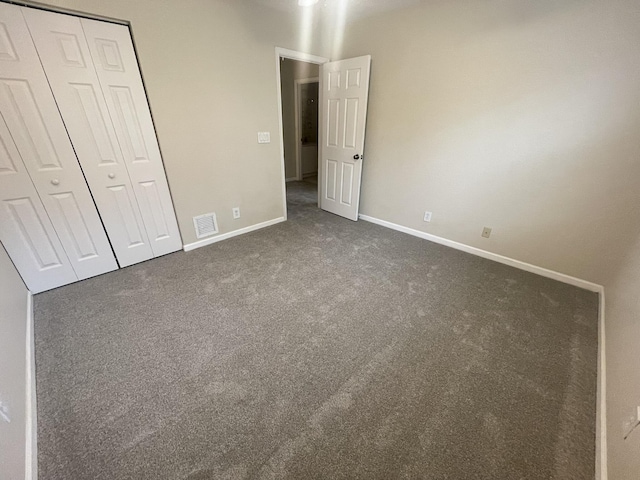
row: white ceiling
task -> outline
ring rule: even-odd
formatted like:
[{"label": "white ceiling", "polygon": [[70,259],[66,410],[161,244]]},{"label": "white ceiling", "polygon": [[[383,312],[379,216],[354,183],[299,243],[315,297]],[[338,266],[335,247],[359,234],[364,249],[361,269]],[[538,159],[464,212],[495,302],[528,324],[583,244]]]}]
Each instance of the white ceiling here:
[{"label": "white ceiling", "polygon": [[321,0],[315,5],[311,7],[299,7],[296,0],[251,0],[251,1],[280,11],[293,13],[297,10],[307,9],[310,8],[319,13],[324,13],[329,15],[341,8],[343,4],[347,4],[347,19],[352,20],[366,16],[377,14],[392,10],[404,8],[420,3],[422,0]]}]

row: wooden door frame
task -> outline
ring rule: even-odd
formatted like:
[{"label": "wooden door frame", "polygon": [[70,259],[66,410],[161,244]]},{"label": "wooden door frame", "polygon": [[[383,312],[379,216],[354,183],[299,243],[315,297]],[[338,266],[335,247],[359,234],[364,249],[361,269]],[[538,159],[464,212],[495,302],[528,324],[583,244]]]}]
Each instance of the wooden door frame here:
[{"label": "wooden door frame", "polygon": [[[298,79],[294,79],[294,103],[296,146],[296,177],[298,181],[303,179],[301,160],[301,144],[300,140],[301,136],[301,109],[300,100],[301,96],[300,93],[301,85],[304,85],[314,83],[319,83],[319,77],[310,77],[312,78]],[[320,110],[318,108],[318,119],[319,121]],[[319,136],[318,141],[319,143]]]},{"label": "wooden door frame", "polygon": [[[284,156],[283,121],[281,81],[280,66],[281,58],[283,58],[321,65],[330,61],[328,58],[323,57],[279,47],[275,47],[276,80],[279,129],[278,139],[280,147],[281,181],[282,189],[283,215],[286,221],[287,217],[286,182]],[[320,75],[319,84],[319,89],[322,89],[322,79]],[[321,119],[321,111],[320,107],[318,112],[319,118],[319,126]]]}]

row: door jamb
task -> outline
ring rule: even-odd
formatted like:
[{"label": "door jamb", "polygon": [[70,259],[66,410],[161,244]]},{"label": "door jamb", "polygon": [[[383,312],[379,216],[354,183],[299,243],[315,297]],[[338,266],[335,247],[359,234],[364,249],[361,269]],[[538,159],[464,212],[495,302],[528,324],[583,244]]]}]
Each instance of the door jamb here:
[{"label": "door jamb", "polygon": [[[300,91],[301,85],[313,83],[319,83],[319,77],[312,77],[314,78],[296,79],[294,81],[294,99],[295,121],[296,147],[296,177],[299,181],[303,179],[301,160],[301,147],[300,143],[301,133],[301,122],[300,95]],[[318,118],[320,114],[320,110],[318,107]]]},{"label": "door jamb", "polygon": [[[275,47],[277,97],[278,109],[279,131],[278,139],[280,146],[280,157],[283,207],[283,215],[286,221],[287,217],[286,184],[285,177],[284,152],[283,127],[282,96],[281,91],[280,58],[284,58],[312,63],[320,65],[329,62],[328,58],[278,47]],[[320,107],[318,112],[319,118],[319,125],[321,120],[321,111]],[[319,88],[322,88],[322,78],[320,78],[319,84]]]}]

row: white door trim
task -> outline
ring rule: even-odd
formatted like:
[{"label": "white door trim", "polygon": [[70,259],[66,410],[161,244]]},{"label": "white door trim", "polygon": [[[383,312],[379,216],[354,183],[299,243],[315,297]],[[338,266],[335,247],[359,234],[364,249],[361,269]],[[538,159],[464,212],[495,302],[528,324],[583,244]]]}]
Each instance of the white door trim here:
[{"label": "white door trim", "polygon": [[[287,218],[286,183],[284,156],[283,125],[282,97],[281,90],[280,58],[286,58],[320,65],[329,61],[328,58],[278,47],[275,47],[276,86],[277,90],[277,95],[278,115],[279,125],[278,140],[280,147],[280,156],[281,174],[282,190],[283,216],[286,221]],[[320,88],[321,86],[321,78],[320,80]],[[319,116],[321,115],[319,110]]]},{"label": "white door trim", "polygon": [[276,57],[281,57],[311,63],[318,64],[322,64],[328,62],[330,58],[327,58],[306,53],[279,47],[276,47]]},{"label": "white door trim", "polygon": [[[319,77],[312,77],[314,78],[296,79],[294,81],[294,98],[295,120],[296,148],[296,180],[302,180],[303,178],[301,160],[301,150],[300,146],[301,130],[300,120],[301,110],[299,102],[300,102],[300,89],[301,85],[312,83],[319,83]],[[318,110],[318,115],[321,113]]]}]

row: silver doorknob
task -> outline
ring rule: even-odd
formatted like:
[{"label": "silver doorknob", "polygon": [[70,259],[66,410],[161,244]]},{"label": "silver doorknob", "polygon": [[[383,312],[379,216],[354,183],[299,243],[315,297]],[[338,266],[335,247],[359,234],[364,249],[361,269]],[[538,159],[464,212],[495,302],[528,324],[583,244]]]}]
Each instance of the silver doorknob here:
[{"label": "silver doorknob", "polygon": [[60,181],[57,179],[52,179],[51,182],[51,184],[55,186],[59,185]]},{"label": "silver doorknob", "polygon": [[108,176],[110,179],[114,179],[116,175],[113,173],[109,173]]}]

